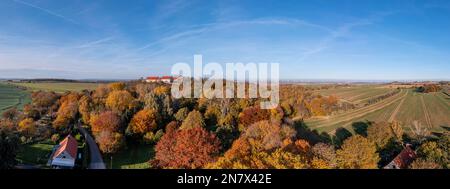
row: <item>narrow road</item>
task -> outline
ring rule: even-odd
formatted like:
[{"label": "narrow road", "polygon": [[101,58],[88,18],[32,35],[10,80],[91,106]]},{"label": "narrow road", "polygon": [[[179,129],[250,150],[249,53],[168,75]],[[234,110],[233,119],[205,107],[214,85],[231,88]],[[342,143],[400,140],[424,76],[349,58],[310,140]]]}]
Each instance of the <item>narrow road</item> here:
[{"label": "narrow road", "polygon": [[104,163],[99,149],[95,141],[87,131],[82,127],[80,123],[78,124],[76,124],[77,129],[83,134],[87,143],[89,148],[90,158],[90,163],[88,168],[91,169],[106,169],[106,167]]}]

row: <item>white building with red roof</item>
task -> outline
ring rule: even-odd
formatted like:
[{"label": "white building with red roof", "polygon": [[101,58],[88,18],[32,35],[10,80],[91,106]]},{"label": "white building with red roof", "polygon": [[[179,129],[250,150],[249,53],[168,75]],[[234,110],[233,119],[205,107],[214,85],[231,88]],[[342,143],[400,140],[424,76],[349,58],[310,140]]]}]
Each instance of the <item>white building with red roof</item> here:
[{"label": "white building with red roof", "polygon": [[162,78],[161,76],[161,81],[165,83],[168,83],[169,84],[173,82],[174,78],[175,77],[169,76],[163,76]]},{"label": "white building with red roof", "polygon": [[172,76],[161,76],[163,77],[155,76],[150,76],[146,78],[145,81],[149,83],[157,82],[161,82],[171,84],[176,78]]},{"label": "white building with red roof", "polygon": [[78,144],[75,138],[70,135],[68,135],[64,140],[60,142],[53,154],[51,158],[51,166],[54,167],[58,167],[73,168],[75,165],[75,161],[77,157]]},{"label": "white building with red roof", "polygon": [[150,76],[146,78],[146,82],[150,82],[148,83],[153,82],[159,82],[159,79],[161,78],[154,76]]}]

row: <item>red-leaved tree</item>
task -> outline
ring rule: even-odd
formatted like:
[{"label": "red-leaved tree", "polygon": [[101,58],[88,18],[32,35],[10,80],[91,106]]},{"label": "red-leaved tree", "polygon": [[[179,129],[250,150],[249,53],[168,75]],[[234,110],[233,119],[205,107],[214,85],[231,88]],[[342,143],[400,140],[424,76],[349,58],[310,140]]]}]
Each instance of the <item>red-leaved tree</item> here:
[{"label": "red-leaved tree", "polygon": [[121,122],[120,117],[115,113],[111,111],[107,111],[101,113],[97,115],[92,115],[90,120],[91,126],[92,131],[94,135],[98,135],[100,132],[105,131],[115,132],[119,130]]}]

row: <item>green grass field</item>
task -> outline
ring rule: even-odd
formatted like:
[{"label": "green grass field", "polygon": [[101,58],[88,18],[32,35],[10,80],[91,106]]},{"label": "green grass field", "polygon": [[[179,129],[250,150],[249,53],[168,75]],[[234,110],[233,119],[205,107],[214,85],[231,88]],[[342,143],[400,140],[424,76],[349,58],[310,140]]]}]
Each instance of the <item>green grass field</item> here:
[{"label": "green grass field", "polygon": [[343,100],[356,104],[366,103],[369,100],[376,97],[393,91],[395,89],[384,88],[379,85],[358,85],[360,86],[355,86],[343,87],[334,89],[320,90],[316,93],[326,96],[334,95]]},{"label": "green grass field", "polygon": [[21,147],[16,158],[17,160],[20,164],[25,164],[32,165],[43,166],[45,167],[50,156],[54,145],[36,143],[38,144],[25,145],[21,146]]},{"label": "green grass field", "polygon": [[[112,168],[115,169],[145,169],[149,168],[149,166],[148,161],[153,158],[155,153],[154,150],[154,145],[146,145],[143,144],[139,145],[130,145],[125,149],[113,155],[112,160]],[[111,168],[111,157],[106,155],[103,157],[104,161],[107,168]]]},{"label": "green grass field", "polygon": [[48,82],[41,82],[29,83],[13,82],[15,83],[11,83],[11,84],[23,87],[25,87],[32,91],[40,91],[38,90],[47,91],[52,91],[56,92],[61,93],[69,91],[76,91],[78,92],[86,89],[89,90],[93,90],[97,88],[98,84],[96,83],[82,83],[62,82],[54,82],[56,83]]},{"label": "green grass field", "polygon": [[352,124],[358,122],[373,121],[377,122],[386,121],[398,121],[408,130],[413,121],[418,121],[432,131],[439,132],[443,131],[442,127],[446,127],[450,126],[450,99],[442,93],[417,93],[410,89],[403,89],[400,93],[374,104],[325,118],[313,118],[306,121],[306,124],[311,128],[323,132],[333,133],[338,128],[342,127],[352,131]]},{"label": "green grass field", "polygon": [[6,83],[0,82],[0,113],[1,113],[6,110],[11,108],[16,107],[20,110],[23,106],[31,101],[29,92],[18,88],[15,86]]}]

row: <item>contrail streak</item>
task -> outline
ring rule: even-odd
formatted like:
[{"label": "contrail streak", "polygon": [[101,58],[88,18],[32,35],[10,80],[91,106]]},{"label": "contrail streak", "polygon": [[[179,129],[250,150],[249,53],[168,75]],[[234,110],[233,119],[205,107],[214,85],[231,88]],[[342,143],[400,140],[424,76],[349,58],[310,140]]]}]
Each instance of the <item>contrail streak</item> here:
[{"label": "contrail streak", "polygon": [[36,5],[19,0],[13,0],[14,2],[30,7],[40,10],[46,13],[51,15],[62,19],[66,21],[70,22],[74,24],[79,25],[78,23],[73,20],[62,15],[54,12],[50,10],[40,7]]}]

